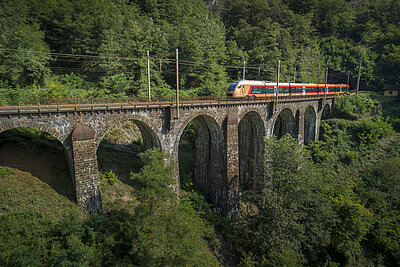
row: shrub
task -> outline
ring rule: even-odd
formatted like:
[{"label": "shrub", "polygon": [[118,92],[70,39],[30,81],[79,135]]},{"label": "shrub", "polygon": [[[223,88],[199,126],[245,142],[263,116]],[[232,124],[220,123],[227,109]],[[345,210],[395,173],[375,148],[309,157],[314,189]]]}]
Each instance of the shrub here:
[{"label": "shrub", "polygon": [[338,118],[339,117],[348,119],[352,119],[369,116],[379,112],[380,108],[379,102],[370,98],[369,96],[360,94],[359,95],[339,96],[335,105],[335,112]]}]

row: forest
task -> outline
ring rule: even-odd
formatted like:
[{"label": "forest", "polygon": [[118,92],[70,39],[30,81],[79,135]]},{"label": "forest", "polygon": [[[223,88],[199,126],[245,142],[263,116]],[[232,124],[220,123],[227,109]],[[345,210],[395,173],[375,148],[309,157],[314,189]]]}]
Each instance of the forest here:
[{"label": "forest", "polygon": [[[163,164],[167,155],[155,149],[144,150],[141,138],[122,148],[114,144],[121,136],[121,129],[115,129],[105,136],[97,151],[104,213],[92,216],[83,213],[75,203],[33,175],[33,170],[24,171],[0,164],[0,266],[332,266],[400,266],[400,99],[381,96],[383,83],[397,83],[400,79],[400,1],[393,0],[161,0],[2,0],[0,6],[0,99],[43,99],[147,97],[147,51],[150,52],[152,96],[174,97],[176,84],[175,49],[179,50],[181,96],[223,96],[229,83],[242,78],[242,67],[246,61],[246,79],[276,80],[277,61],[281,61],[281,81],[293,81],[312,82],[322,81],[318,70],[327,68],[356,76],[361,57],[363,61],[361,76],[366,80],[370,91],[357,95],[342,96],[337,99],[333,116],[321,122],[319,140],[303,147],[291,136],[264,139],[254,179],[255,190],[242,189],[240,203],[241,217],[234,220],[221,216],[192,185],[190,175],[194,162],[189,156],[180,161],[182,170],[180,199],[171,188],[173,166]],[[61,151],[51,135],[31,128],[19,128],[0,133],[0,148],[5,145],[16,150],[28,150],[34,148],[45,155]],[[188,155],[193,150],[196,134],[194,125],[189,125],[183,134],[185,140],[180,149]],[[57,166],[51,170],[57,176],[68,175],[68,167]]]},{"label": "forest", "polygon": [[157,96],[172,96],[176,85],[175,50],[179,48],[181,96],[222,95],[229,83],[242,78],[242,67],[246,61],[246,79],[276,80],[277,61],[281,61],[281,81],[294,81],[309,82],[323,81],[320,72],[326,68],[357,76],[359,60],[363,58],[362,78],[366,80],[370,89],[381,90],[383,83],[395,83],[399,81],[400,57],[400,3],[396,0],[309,0],[305,1],[287,0],[227,0],[223,1],[181,0],[87,0],[3,0],[0,11],[0,99],[41,98],[90,98],[132,96],[145,96],[147,92],[147,67],[146,52],[150,51],[152,95]]}]

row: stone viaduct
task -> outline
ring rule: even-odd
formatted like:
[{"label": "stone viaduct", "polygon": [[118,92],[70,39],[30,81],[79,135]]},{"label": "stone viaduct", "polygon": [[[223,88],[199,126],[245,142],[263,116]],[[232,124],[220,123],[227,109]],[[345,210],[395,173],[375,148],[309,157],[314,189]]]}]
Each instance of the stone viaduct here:
[{"label": "stone viaduct", "polygon": [[195,176],[193,180],[194,186],[204,194],[207,200],[225,215],[234,217],[238,209],[239,188],[252,189],[251,177],[254,169],[253,163],[264,136],[276,135],[278,138],[288,133],[297,138],[300,143],[307,143],[317,138],[321,117],[331,112],[336,95],[322,96],[280,97],[278,102],[274,99],[236,100],[232,99],[193,101],[182,101],[179,108],[179,118],[177,118],[176,105],[171,102],[131,102],[112,104],[48,105],[26,106],[9,106],[0,108],[0,132],[19,127],[33,127],[51,134],[63,144],[71,171],[77,202],[87,212],[96,213],[101,211],[101,198],[100,194],[96,150],[102,139],[109,130],[129,120],[134,122],[140,130],[146,147],[156,147],[169,154],[171,162],[175,163],[175,189],[179,192],[178,146],[182,133],[189,122],[195,121],[197,133],[195,142],[196,152]]}]

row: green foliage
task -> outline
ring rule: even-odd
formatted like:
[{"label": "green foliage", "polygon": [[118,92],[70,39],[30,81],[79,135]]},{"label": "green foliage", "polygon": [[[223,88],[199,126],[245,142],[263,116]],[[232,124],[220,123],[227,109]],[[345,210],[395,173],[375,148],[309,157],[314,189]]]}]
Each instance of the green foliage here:
[{"label": "green foliage", "polygon": [[360,262],[362,258],[362,251],[361,242],[365,239],[368,232],[372,225],[373,214],[366,208],[364,206],[353,192],[351,187],[342,184],[334,197],[332,197],[333,207],[338,217],[338,221],[332,233],[331,249],[333,250],[333,255],[341,255],[338,258],[339,262],[350,265],[354,265]]},{"label": "green foliage", "polygon": [[334,164],[340,162],[349,165],[355,163],[362,156],[367,155],[379,140],[393,132],[392,126],[380,116],[376,116],[372,118],[365,118],[359,121],[350,121],[343,119],[330,119],[321,122],[320,137],[320,141],[313,142],[309,147],[312,152],[312,156],[315,162],[330,162]]},{"label": "green foliage", "polygon": [[110,172],[100,173],[99,172],[100,180],[101,184],[104,185],[107,183],[111,185],[115,184],[115,182],[119,179],[113,171],[108,171]]},{"label": "green foliage", "polygon": [[4,178],[6,176],[14,173],[12,169],[8,167],[5,167],[1,166],[0,169],[0,178]]},{"label": "green foliage", "polygon": [[167,266],[185,265],[206,266],[217,266],[218,262],[207,250],[207,239],[214,242],[215,236],[214,231],[204,220],[199,218],[194,208],[192,203],[189,199],[185,199],[179,202],[171,186],[173,183],[172,174],[173,166],[165,165],[166,155],[155,149],[151,149],[139,154],[145,164],[139,173],[132,173],[130,177],[139,183],[137,194],[141,203],[136,212],[137,218],[134,228],[134,237],[132,244],[131,252],[134,256],[135,262],[141,265],[152,266],[156,266],[160,265]]},{"label": "green foliage", "polygon": [[[208,5],[218,5],[219,14],[212,14],[207,8],[207,1],[195,0],[179,1],[175,0],[97,1],[47,0],[41,1],[29,0],[2,1],[0,12],[0,59],[0,95],[6,98],[53,98],[64,97],[147,96],[146,51],[150,51],[152,96],[172,96],[176,82],[173,63],[175,48],[179,49],[182,61],[180,71],[180,83],[183,95],[223,95],[228,82],[242,77],[240,66],[246,61],[251,65],[246,76],[251,79],[272,80],[276,77],[275,69],[278,59],[282,64],[281,81],[293,80],[295,67],[297,80],[304,82],[321,81],[317,70],[322,66],[357,75],[359,58],[363,58],[362,78],[366,78],[370,86],[378,89],[383,80],[394,84],[398,79],[400,36],[398,15],[400,7],[396,0],[387,0],[352,2],[341,0],[308,1],[298,2],[290,0],[249,0],[212,2]],[[59,85],[59,78],[72,73],[90,83],[83,91],[69,86],[56,90],[51,82]]]},{"label": "green foliage", "polygon": [[239,241],[246,250],[255,256],[260,264],[274,265],[280,262],[285,262],[298,265],[304,263],[322,263],[327,256],[323,248],[330,244],[330,233],[335,219],[330,200],[327,195],[323,194],[327,181],[320,170],[313,165],[304,150],[302,150],[294,139],[288,135],[279,140],[273,138],[265,140],[261,168],[255,178],[257,191],[250,195],[249,201],[256,206],[257,213],[244,219],[241,228],[244,232],[243,237]]},{"label": "green foliage", "polygon": [[400,157],[389,157],[385,158],[379,161],[378,164],[367,169],[362,172],[362,182],[359,187],[360,194],[366,204],[375,214],[373,227],[366,242],[371,252],[375,255],[382,254],[385,265],[398,265],[400,261],[399,253],[400,251],[400,231],[399,233],[400,225],[399,216],[400,200],[399,196],[400,190]]},{"label": "green foliage", "polygon": [[349,119],[359,118],[366,117],[373,115],[379,112],[379,102],[373,99],[367,95],[361,94],[357,94],[359,95],[339,96],[335,105],[335,112],[338,117]]},{"label": "green foliage", "polygon": [[137,173],[131,173],[131,179],[138,183],[139,187],[138,195],[143,207],[147,209],[151,212],[159,207],[163,206],[167,203],[176,202],[177,198],[170,186],[174,183],[172,176],[173,166],[164,164],[168,156],[164,153],[159,151],[155,148],[152,148],[138,155],[144,164],[143,168]]},{"label": "green foliage", "polygon": [[[111,210],[108,214],[97,215],[84,219],[79,212],[74,211],[56,220],[42,212],[43,206],[31,209],[25,204],[26,200],[20,198],[21,202],[16,209],[5,212],[2,206],[5,202],[0,200],[0,266],[77,266],[108,265],[131,266],[135,265],[146,266],[220,266],[209,248],[216,249],[218,244],[214,230],[206,221],[199,216],[194,203],[188,198],[179,201],[171,186],[171,173],[172,167],[165,165],[165,154],[156,150],[150,150],[141,154],[142,160],[146,163],[141,172],[132,176],[140,182],[141,186],[132,191],[130,197],[134,198],[138,196],[142,201],[139,206],[132,206],[122,209]],[[5,175],[0,179],[5,190],[0,190],[2,198],[4,192],[22,190],[11,186],[19,183],[4,184],[2,180],[13,175],[13,171],[8,168],[1,168],[0,173]],[[29,198],[35,201],[35,195],[49,195],[48,189],[29,194]],[[107,172],[104,178],[111,182],[116,177],[112,172]],[[152,209],[148,209],[152,193],[157,194],[151,203]],[[37,200],[35,205],[45,205]],[[26,185],[32,187],[28,181],[23,181]],[[52,202],[58,199],[51,197]],[[9,197],[18,198],[13,195]]]},{"label": "green foliage", "polygon": [[205,221],[199,219],[191,206],[184,203],[175,207],[164,207],[159,209],[157,213],[154,213],[143,218],[139,218],[136,225],[135,232],[136,236],[133,241],[131,253],[135,255],[138,264],[148,266],[184,266],[188,265],[195,266],[217,266],[219,265],[215,258],[210,255],[207,251],[207,241],[203,238],[210,238],[213,234],[213,229],[206,225]]}]

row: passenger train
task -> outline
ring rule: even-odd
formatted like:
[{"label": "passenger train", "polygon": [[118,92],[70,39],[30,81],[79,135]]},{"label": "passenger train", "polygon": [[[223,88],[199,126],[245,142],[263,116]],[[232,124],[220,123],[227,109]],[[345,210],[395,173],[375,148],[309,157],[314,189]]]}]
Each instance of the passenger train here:
[{"label": "passenger train", "polygon": [[[267,97],[276,96],[277,88],[277,82],[263,81],[242,80],[231,83],[227,89],[226,96],[234,98],[246,98]],[[349,93],[349,84],[326,84],[298,83],[279,83],[278,94],[280,96],[289,96],[322,95],[325,93],[325,86],[326,86],[328,94],[336,94]]]}]

